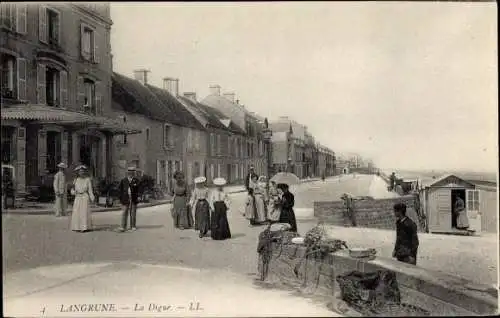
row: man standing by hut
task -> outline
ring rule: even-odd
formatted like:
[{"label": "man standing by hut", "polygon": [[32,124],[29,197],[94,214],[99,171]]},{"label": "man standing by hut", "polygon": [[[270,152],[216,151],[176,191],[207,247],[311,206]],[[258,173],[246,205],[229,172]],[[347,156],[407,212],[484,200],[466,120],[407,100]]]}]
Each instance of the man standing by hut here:
[{"label": "man standing by hut", "polygon": [[54,175],[53,187],[55,195],[55,204],[54,208],[56,217],[60,217],[66,215],[67,201],[67,194],[66,177],[64,171],[68,166],[62,162],[57,165],[59,171]]},{"label": "man standing by hut", "polygon": [[396,238],[395,247],[393,253],[393,257],[397,258],[399,261],[411,264],[416,265],[417,252],[419,244],[419,241],[417,233],[417,226],[415,222],[406,216],[406,204],[402,203],[394,204],[393,210],[397,220],[396,223]]}]

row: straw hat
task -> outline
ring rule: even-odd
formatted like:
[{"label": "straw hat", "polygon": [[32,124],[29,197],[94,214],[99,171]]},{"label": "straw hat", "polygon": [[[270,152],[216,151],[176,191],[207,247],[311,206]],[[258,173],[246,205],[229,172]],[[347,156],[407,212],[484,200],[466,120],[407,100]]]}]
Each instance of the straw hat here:
[{"label": "straw hat", "polygon": [[87,167],[84,165],[80,165],[78,166],[73,170],[78,171],[83,170],[87,170]]},{"label": "straw hat", "polygon": [[206,178],[203,176],[198,176],[200,177],[196,177],[194,180],[194,183],[197,184],[202,183],[206,181]]},{"label": "straw hat", "polygon": [[63,169],[67,168],[67,165],[64,163],[62,162],[58,164],[57,167],[59,168],[63,168]]},{"label": "straw hat", "polygon": [[128,167],[127,171],[131,171],[130,172],[136,171],[136,168],[134,167]]},{"label": "straw hat", "polygon": [[223,186],[227,183],[226,179],[225,179],[221,177],[219,178],[217,178],[213,180],[213,184],[217,186]]}]

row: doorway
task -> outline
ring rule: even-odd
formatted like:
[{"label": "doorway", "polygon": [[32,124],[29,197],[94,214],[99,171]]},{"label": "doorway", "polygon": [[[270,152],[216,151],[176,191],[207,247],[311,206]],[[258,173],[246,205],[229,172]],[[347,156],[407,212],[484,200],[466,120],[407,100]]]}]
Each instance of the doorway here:
[{"label": "doorway", "polygon": [[95,136],[89,135],[81,135],[80,138],[80,162],[84,165],[88,167],[89,174],[93,177],[101,176],[100,171],[101,164],[100,155],[100,138]]},{"label": "doorway", "polygon": [[455,207],[457,199],[458,198],[462,199],[464,203],[464,207],[465,207],[466,193],[465,189],[452,189],[451,192],[451,220],[452,228],[456,229],[457,227],[457,219],[458,215],[456,210],[455,212]]}]

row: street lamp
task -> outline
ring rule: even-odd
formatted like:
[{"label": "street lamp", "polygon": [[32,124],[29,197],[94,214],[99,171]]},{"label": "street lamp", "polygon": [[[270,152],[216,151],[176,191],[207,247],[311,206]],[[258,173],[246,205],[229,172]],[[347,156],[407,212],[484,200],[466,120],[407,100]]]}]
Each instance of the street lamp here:
[{"label": "street lamp", "polygon": [[264,143],[266,146],[266,157],[267,169],[266,188],[267,193],[269,196],[269,184],[271,175],[272,165],[271,144],[272,131],[269,127],[267,118],[265,118],[264,123],[264,128],[262,132],[263,134]]}]

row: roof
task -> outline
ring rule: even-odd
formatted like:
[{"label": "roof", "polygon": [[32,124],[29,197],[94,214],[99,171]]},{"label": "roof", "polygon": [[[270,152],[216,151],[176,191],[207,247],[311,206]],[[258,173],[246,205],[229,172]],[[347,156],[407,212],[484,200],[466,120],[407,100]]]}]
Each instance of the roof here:
[{"label": "roof", "polygon": [[141,128],[137,127],[128,123],[124,123],[113,118],[96,115],[92,115],[87,113],[58,108],[45,105],[27,104],[18,104],[20,105],[5,106],[1,107],[1,119],[4,120],[12,119],[17,120],[30,120],[42,123],[56,123],[65,125],[91,127],[101,130],[108,131],[117,134],[125,133],[130,134],[141,132]]},{"label": "roof", "polygon": [[[224,129],[228,129],[232,132],[238,134],[244,135],[245,131],[243,130],[231,120],[226,115],[225,117],[224,113],[217,109],[209,106],[199,102],[198,101],[197,106],[201,109],[215,117],[224,127]],[[229,125],[226,125],[226,124],[229,119]]]},{"label": "roof", "polygon": [[174,97],[167,91],[148,84],[144,85],[138,81],[117,73],[113,72],[112,81],[112,98],[113,100],[112,107],[116,109],[118,105],[123,111],[143,115],[151,119],[161,121],[180,126],[203,130],[204,128],[188,110]]},{"label": "roof", "polygon": [[444,175],[439,178],[436,179],[428,180],[422,182],[422,186],[425,188],[437,186],[441,183],[443,183],[446,179],[450,179],[454,178],[459,180],[459,181],[472,187],[474,187],[474,184],[456,176],[457,175],[450,174],[446,174],[448,175]]},{"label": "roof", "polygon": [[201,105],[199,103],[194,101],[189,98],[182,96],[178,98],[196,110],[205,118],[208,124],[214,128],[227,130],[227,127],[223,125],[223,124],[219,119],[214,113],[214,112],[206,109]]},{"label": "roof", "polygon": [[160,100],[147,88],[138,81],[127,77],[117,73],[113,72],[112,79],[112,107],[116,109],[118,105],[122,111],[143,115],[154,120],[165,121],[169,122],[171,117],[166,114],[165,108]]}]

